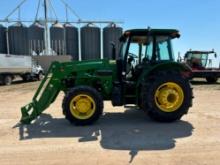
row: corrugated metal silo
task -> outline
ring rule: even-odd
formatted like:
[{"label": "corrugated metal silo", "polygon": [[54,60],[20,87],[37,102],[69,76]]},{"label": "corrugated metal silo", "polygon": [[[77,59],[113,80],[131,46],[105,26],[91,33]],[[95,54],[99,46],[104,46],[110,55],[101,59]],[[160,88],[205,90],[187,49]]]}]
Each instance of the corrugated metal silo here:
[{"label": "corrugated metal silo", "polygon": [[27,55],[29,54],[28,47],[28,28],[20,22],[18,22],[13,25],[8,27],[9,42],[9,46],[10,54],[21,55]]},{"label": "corrugated metal silo", "polygon": [[82,60],[100,59],[101,49],[101,41],[100,36],[101,31],[100,28],[95,26],[91,24],[89,24],[81,28],[81,54]]},{"label": "corrugated metal silo", "polygon": [[5,54],[7,53],[7,48],[6,33],[6,28],[2,25],[0,25],[0,53]]},{"label": "corrugated metal silo", "polygon": [[65,27],[65,31],[66,45],[66,53],[67,55],[71,55],[73,60],[78,60],[79,58],[79,54],[78,39],[78,28],[75,27],[70,24],[65,24],[64,27]]},{"label": "corrugated metal silo", "polygon": [[65,49],[65,34],[63,25],[57,22],[51,26],[50,31],[51,44],[51,48],[58,54],[56,55],[62,55],[66,54]]},{"label": "corrugated metal silo", "polygon": [[40,23],[36,21],[37,22],[35,22],[29,27],[28,32],[28,38],[29,50],[30,54],[33,54],[33,50],[38,56],[44,49],[44,26],[40,24]]},{"label": "corrugated metal silo", "polygon": [[116,58],[119,55],[120,45],[119,39],[123,32],[123,29],[121,27],[117,27],[116,24],[111,24],[109,25],[103,29],[103,55],[105,59],[111,59],[112,57],[112,46],[109,44],[112,42],[114,42],[116,46]]}]

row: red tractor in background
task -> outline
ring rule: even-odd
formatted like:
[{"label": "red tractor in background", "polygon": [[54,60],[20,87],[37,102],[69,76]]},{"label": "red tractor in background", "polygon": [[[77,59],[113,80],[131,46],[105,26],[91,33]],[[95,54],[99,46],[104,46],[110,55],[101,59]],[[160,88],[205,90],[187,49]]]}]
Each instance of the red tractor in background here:
[{"label": "red tractor in background", "polygon": [[217,55],[215,51],[214,50],[210,51],[194,51],[190,50],[185,53],[184,59],[184,63],[189,66],[192,70],[192,73],[191,78],[204,78],[206,79],[208,83],[215,83],[217,82],[219,77],[220,77],[220,65],[219,68],[214,68],[212,65],[213,60],[210,58],[217,58]]}]

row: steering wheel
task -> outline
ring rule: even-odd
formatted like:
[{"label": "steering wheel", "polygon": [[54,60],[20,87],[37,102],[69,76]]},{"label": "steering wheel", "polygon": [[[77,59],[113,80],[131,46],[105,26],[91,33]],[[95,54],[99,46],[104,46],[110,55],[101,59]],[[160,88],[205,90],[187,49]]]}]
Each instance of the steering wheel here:
[{"label": "steering wheel", "polygon": [[138,58],[138,56],[132,53],[128,53],[128,57]]}]

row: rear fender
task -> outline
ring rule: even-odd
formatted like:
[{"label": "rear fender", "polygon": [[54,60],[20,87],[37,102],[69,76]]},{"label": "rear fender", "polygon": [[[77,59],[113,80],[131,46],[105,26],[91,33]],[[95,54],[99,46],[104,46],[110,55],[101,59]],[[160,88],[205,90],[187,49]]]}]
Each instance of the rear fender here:
[{"label": "rear fender", "polygon": [[140,86],[143,81],[145,81],[145,78],[147,78],[154,74],[155,73],[161,71],[166,71],[166,70],[179,72],[183,77],[188,78],[191,76],[192,70],[186,65],[181,64],[176,62],[165,62],[167,63],[163,63],[157,64],[153,66],[148,68],[149,69],[144,70],[139,79],[137,83],[137,86]]}]

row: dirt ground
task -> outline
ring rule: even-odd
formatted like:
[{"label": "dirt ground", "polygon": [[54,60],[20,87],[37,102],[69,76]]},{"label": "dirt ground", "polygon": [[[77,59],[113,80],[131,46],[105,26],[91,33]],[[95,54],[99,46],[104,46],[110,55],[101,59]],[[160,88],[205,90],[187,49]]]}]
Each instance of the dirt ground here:
[{"label": "dirt ground", "polygon": [[38,119],[31,125],[24,126],[19,124],[20,114],[20,107],[30,102],[39,82],[25,83],[17,82],[11,86],[0,86],[0,165],[11,164],[56,164],[91,165],[95,164],[100,165],[113,165],[138,164],[142,165],[166,164],[173,165],[177,164],[190,165],[202,164],[211,165],[220,165],[220,84],[210,85],[200,82],[194,82],[194,106],[190,109],[189,114],[184,116],[181,121],[168,124],[163,124],[152,121],[141,111],[122,108],[113,108],[109,102],[105,103],[105,112],[99,121],[92,126],[80,127],[73,126],[62,117],[61,105],[63,94],[60,94],[55,103]]}]

